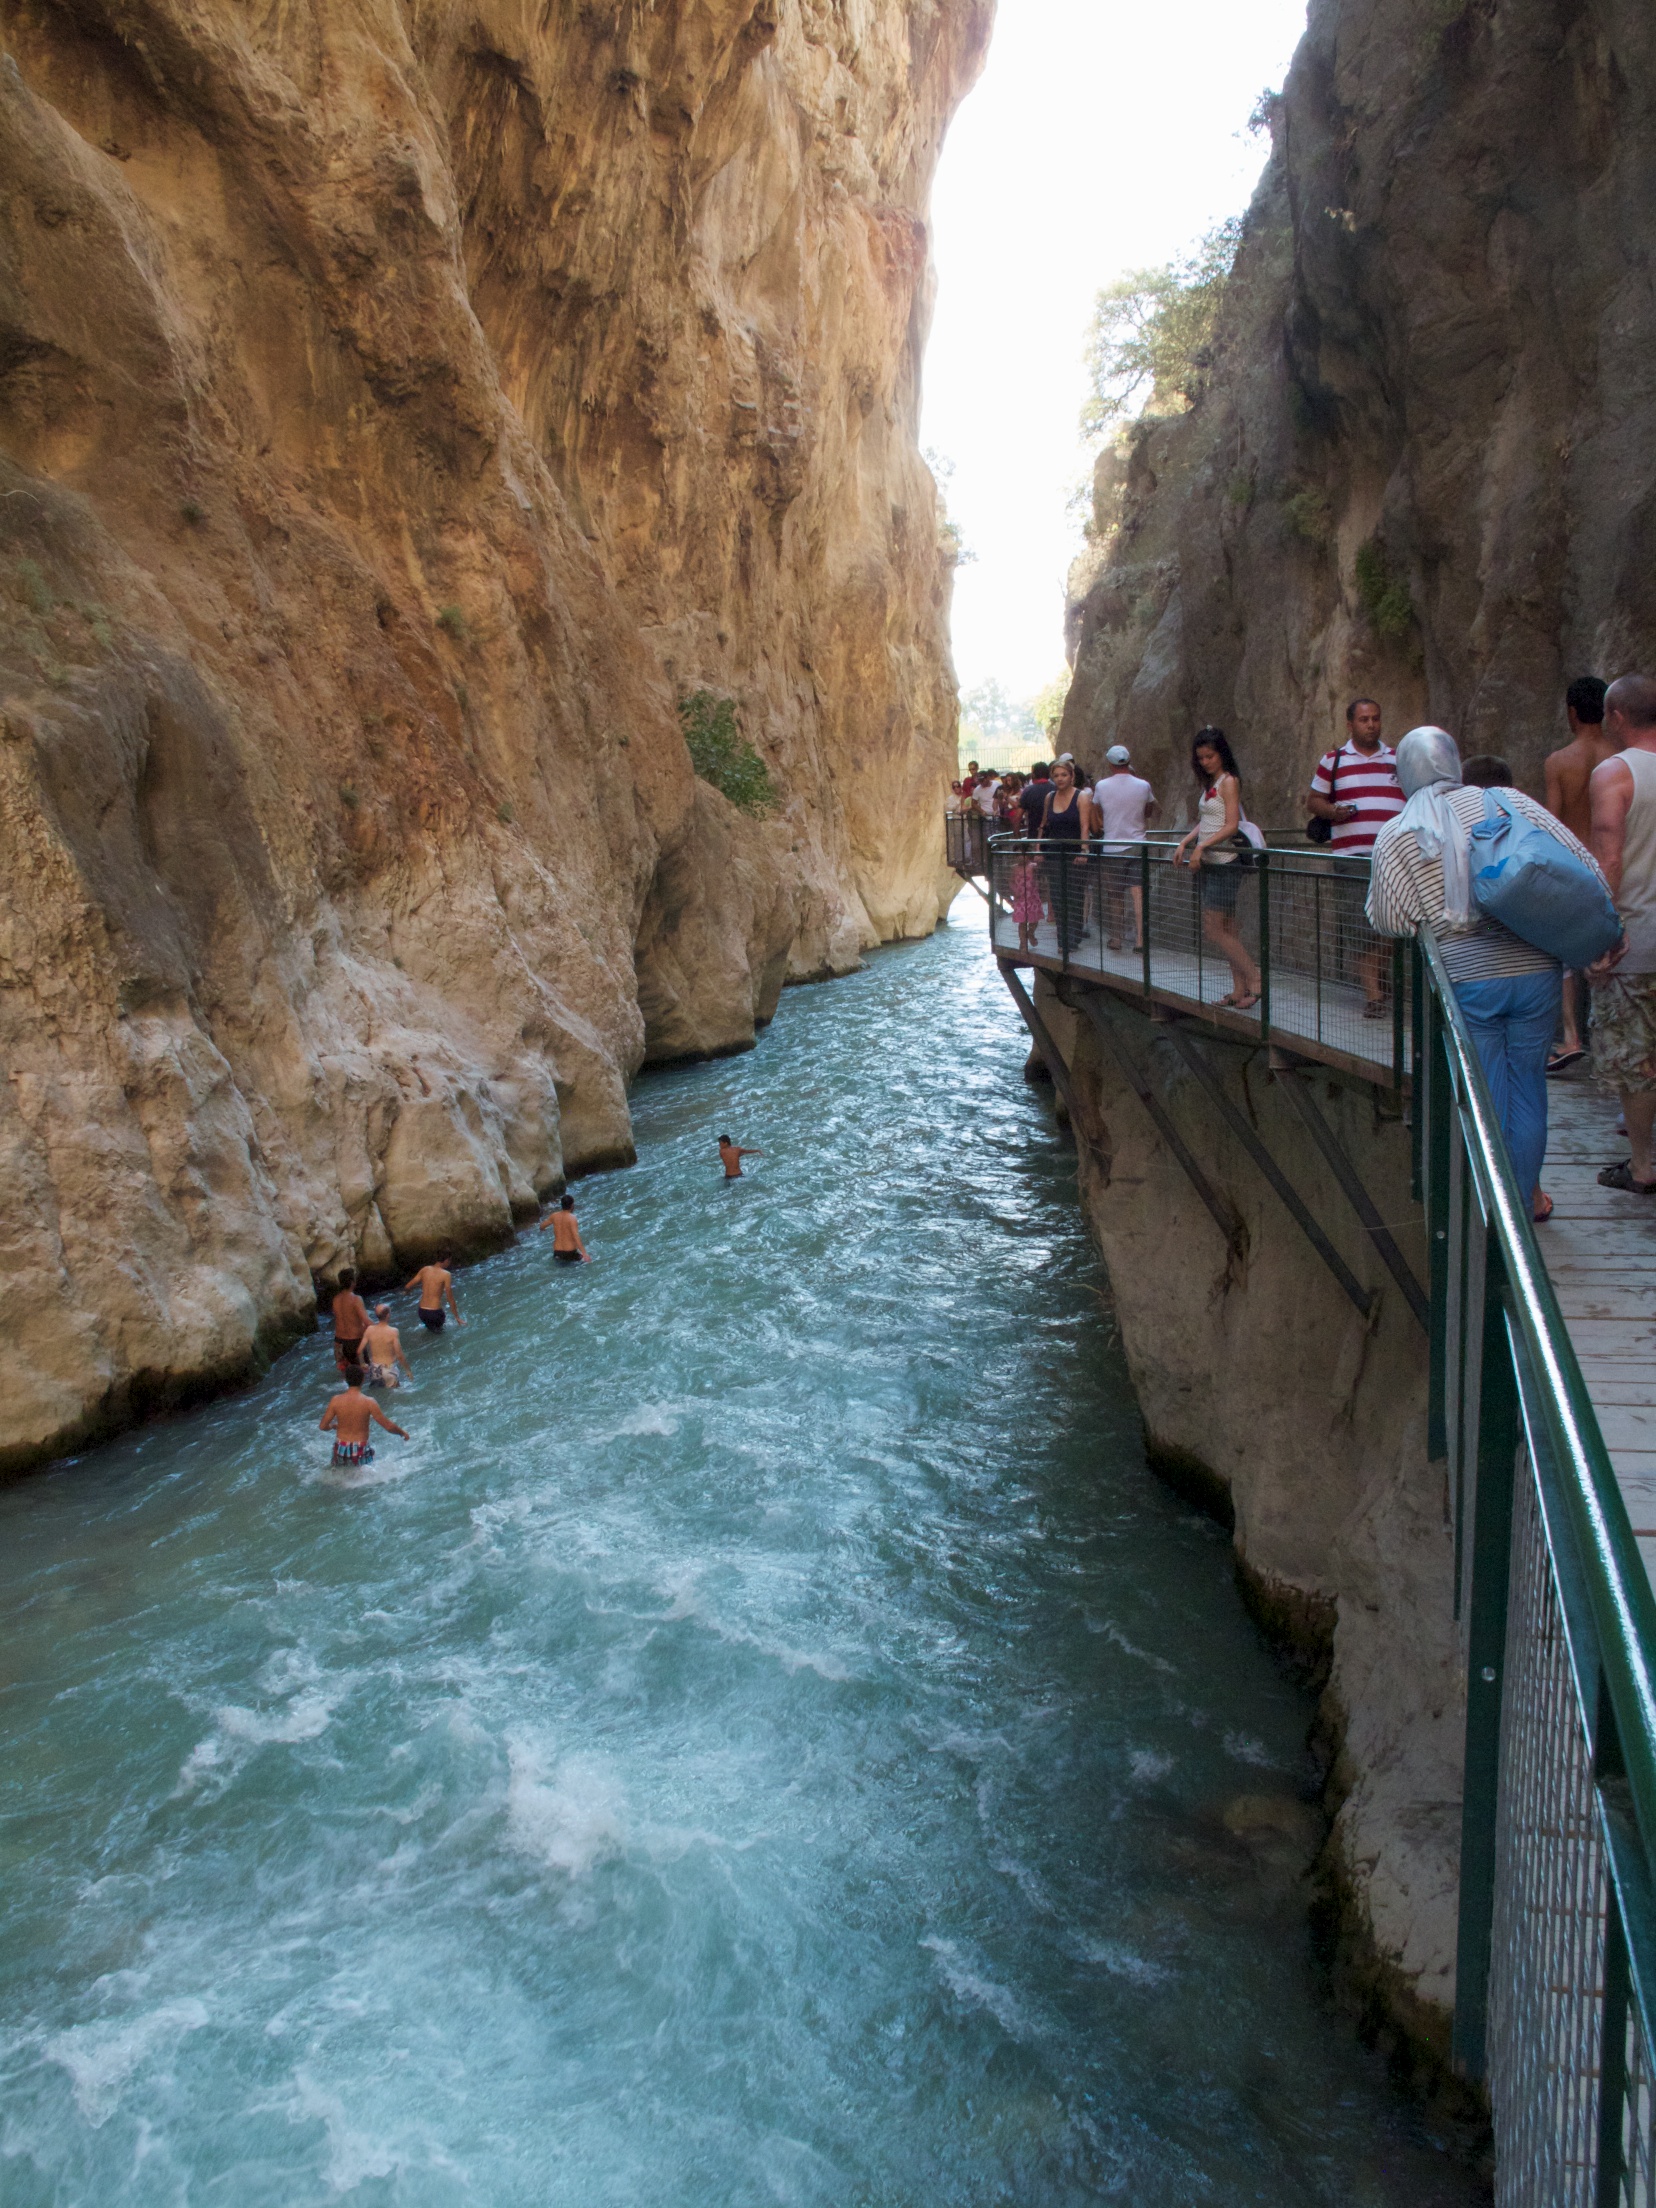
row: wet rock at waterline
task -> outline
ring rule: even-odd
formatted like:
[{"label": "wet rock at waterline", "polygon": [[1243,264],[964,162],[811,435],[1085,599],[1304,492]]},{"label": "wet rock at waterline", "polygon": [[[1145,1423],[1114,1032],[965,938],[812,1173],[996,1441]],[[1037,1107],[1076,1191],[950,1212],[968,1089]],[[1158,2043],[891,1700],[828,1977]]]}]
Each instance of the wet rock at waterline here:
[{"label": "wet rock at waterline", "polygon": [[[982,56],[988,0],[866,8],[856,26],[803,0],[551,17],[486,0],[461,18],[389,5],[248,13],[221,0],[59,8],[9,7],[0,92],[0,696],[0,1048],[7,1333],[0,1343],[0,1467],[15,1466],[153,1401],[242,1371],[310,1315],[312,1276],[495,1246],[561,1177],[632,1156],[625,1085],[642,1061],[748,1044],[785,978],[848,969],[875,940],[930,930],[940,913],[935,825],[956,734],[937,505],[913,438],[927,290],[923,209],[943,124]],[[693,777],[676,705],[700,690],[734,700],[775,795],[754,819]]]}]

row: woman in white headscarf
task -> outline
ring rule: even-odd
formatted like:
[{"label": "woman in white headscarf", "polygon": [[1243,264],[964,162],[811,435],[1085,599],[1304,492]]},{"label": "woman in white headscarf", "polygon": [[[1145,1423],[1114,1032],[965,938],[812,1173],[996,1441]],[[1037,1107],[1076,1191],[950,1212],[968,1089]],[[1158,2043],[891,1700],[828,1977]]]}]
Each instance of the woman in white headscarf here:
[{"label": "woman in white headscarf", "polygon": [[[1381,936],[1408,936],[1431,927],[1480,1057],[1520,1189],[1532,1190],[1534,1216],[1543,1221],[1553,1208],[1539,1184],[1547,1137],[1546,1061],[1560,1013],[1560,964],[1481,912],[1471,895],[1468,831],[1484,816],[1485,790],[1463,785],[1460,755],[1451,737],[1440,728],[1425,725],[1410,732],[1397,746],[1396,769],[1407,803],[1375,839],[1367,913],[1370,924]],[[1502,789],[1504,803],[1550,833],[1599,873],[1593,857],[1561,823],[1521,790]]]}]

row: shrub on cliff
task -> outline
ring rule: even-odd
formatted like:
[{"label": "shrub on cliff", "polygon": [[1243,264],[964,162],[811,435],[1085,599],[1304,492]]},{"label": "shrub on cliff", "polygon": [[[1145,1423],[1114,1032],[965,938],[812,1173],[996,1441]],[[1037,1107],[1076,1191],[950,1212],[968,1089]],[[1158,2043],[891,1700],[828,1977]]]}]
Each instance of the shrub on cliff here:
[{"label": "shrub on cliff", "polygon": [[1355,561],[1355,578],[1358,598],[1377,637],[1386,642],[1400,642],[1411,634],[1416,625],[1416,613],[1407,581],[1394,573],[1386,548],[1379,536],[1372,537],[1359,548]]},{"label": "shrub on cliff", "polygon": [[768,768],[749,742],[740,737],[734,703],[704,690],[682,697],[677,710],[695,773],[718,789],[730,802],[751,815],[761,815],[774,804],[774,792]]}]

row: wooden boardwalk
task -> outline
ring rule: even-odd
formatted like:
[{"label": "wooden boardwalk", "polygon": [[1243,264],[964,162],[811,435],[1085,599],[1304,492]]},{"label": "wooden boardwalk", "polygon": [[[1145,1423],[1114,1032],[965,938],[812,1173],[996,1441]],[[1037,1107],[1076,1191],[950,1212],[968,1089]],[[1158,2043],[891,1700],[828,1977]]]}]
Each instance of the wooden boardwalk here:
[{"label": "wooden boardwalk", "polygon": [[[1359,987],[1278,968],[1271,979],[1271,1039],[1295,1052],[1368,1080],[1391,1082],[1394,1037],[1391,1019],[1365,1020]],[[1065,966],[1050,921],[1035,929],[1031,951],[1020,951],[1018,926],[1003,914],[995,916],[994,949],[1004,959],[1113,988],[1143,1005],[1143,961],[1139,952],[1109,949],[1091,923]],[[1152,999],[1168,1008],[1204,1016],[1233,1041],[1259,1041],[1259,1013],[1239,1014],[1218,1003],[1233,983],[1221,955],[1210,949],[1203,958],[1156,943],[1152,955]],[[1405,1066],[1410,1038],[1405,1034]]]},{"label": "wooden boardwalk", "polygon": [[1549,1139],[1543,1184],[1554,1199],[1554,1218],[1537,1230],[1541,1246],[1647,1569],[1656,1582],[1656,1200],[1600,1187],[1595,1177],[1600,1166],[1628,1155],[1627,1140],[1614,1132],[1619,1110],[1586,1076],[1584,1066],[1549,1084]]}]

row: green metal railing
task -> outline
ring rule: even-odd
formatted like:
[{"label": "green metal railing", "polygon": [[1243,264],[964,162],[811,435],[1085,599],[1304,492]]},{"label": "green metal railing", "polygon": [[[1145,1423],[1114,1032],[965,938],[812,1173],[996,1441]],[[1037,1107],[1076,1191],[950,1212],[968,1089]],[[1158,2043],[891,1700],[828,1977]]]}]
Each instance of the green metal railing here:
[{"label": "green metal railing", "polygon": [[[1401,1090],[1407,1077],[1412,1030],[1404,947],[1376,936],[1366,923],[1368,860],[1278,848],[1239,855],[1232,866],[1194,869],[1174,863],[1177,836],[1154,836],[1106,851],[995,835],[987,845],[991,935],[995,953],[1135,990],[1146,1000],[1201,1007],[1225,1027],[1313,1054]],[[1260,973],[1260,1002],[1248,1012],[1234,1013],[1223,1003],[1233,980],[1212,915],[1225,908]]]},{"label": "green metal railing", "polygon": [[1413,955],[1418,1056],[1414,1150],[1431,1251],[1430,1444],[1448,1463],[1468,1683],[1454,2053],[1467,2075],[1488,2079],[1497,2148],[1496,2194],[1503,2208],[1595,2208],[1656,2201],[1656,1878],[1656,1602],[1531,1223],[1527,1192],[1518,1191],[1482,1071],[1435,942],[1425,938]]}]

